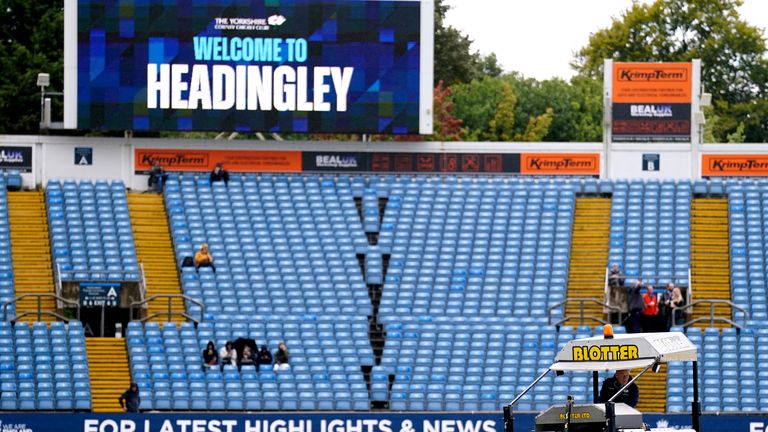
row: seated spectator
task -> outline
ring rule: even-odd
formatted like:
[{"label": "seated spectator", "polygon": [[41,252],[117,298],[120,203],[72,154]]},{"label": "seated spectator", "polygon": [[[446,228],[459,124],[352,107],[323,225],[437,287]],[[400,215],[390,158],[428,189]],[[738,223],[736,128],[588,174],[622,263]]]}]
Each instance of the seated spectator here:
[{"label": "seated spectator", "polygon": [[258,370],[258,367],[255,356],[254,354],[249,346],[245,346],[242,353],[238,366],[238,370],[241,370],[242,366],[256,366]]},{"label": "seated spectator", "polygon": [[215,266],[213,264],[213,258],[209,251],[208,243],[203,243],[200,248],[200,250],[196,253],[194,258],[196,270],[200,271],[199,270],[200,267],[208,267],[212,268],[213,272],[216,272]]},{"label": "seated spectator", "polygon": [[155,162],[153,166],[150,171],[148,182],[148,187],[153,188],[158,194],[163,192],[164,185],[167,181],[168,175],[160,164],[159,162]]},{"label": "seated spectator", "polygon": [[285,343],[281,342],[278,347],[278,349],[274,355],[274,365],[273,369],[276,373],[279,370],[286,370],[290,369],[289,359],[290,355]]},{"label": "seated spectator", "polygon": [[[605,403],[628,383],[631,378],[628,370],[617,370],[613,377],[608,378],[604,381],[599,394],[598,403]],[[624,403],[632,407],[636,407],[639,397],[639,387],[634,383],[633,383],[619,394],[619,396],[613,401],[616,403]]]},{"label": "seated spectator", "polygon": [[206,347],[202,352],[203,362],[203,371],[206,371],[215,366],[219,364],[219,356],[214,345],[213,341],[209,341]]},{"label": "seated spectator", "polygon": [[266,345],[262,345],[257,357],[257,371],[259,371],[260,365],[271,365],[273,360],[271,352],[268,349]]},{"label": "seated spectator", "polygon": [[642,296],[645,306],[642,311],[642,318],[641,325],[644,332],[652,332],[657,331],[658,327],[657,321],[658,317],[658,309],[657,298],[653,291],[653,288],[650,284],[646,286],[646,294]]},{"label": "seated spectator", "polygon": [[224,347],[219,351],[219,357],[221,361],[221,365],[220,370],[222,371],[224,370],[224,366],[228,364],[233,366],[237,366],[237,352],[234,348],[232,342],[227,341]]},{"label": "seated spectator", "polygon": [[212,171],[210,175],[210,183],[218,182],[223,181],[227,187],[228,185],[229,177],[229,173],[223,169],[221,163],[217,163],[215,167]]}]

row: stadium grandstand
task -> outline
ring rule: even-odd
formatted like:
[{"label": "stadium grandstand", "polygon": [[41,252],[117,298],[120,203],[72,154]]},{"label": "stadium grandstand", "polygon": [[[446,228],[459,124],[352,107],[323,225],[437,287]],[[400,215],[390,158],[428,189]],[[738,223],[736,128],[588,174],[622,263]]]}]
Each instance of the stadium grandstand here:
[{"label": "stadium grandstand", "polygon": [[[550,364],[555,354],[567,341],[602,333],[594,324],[611,317],[601,309],[572,312],[568,299],[590,297],[605,303],[606,269],[615,262],[623,269],[626,287],[642,275],[657,275],[645,280],[661,289],[669,280],[687,289],[693,302],[674,331],[685,332],[701,349],[704,412],[756,412],[768,409],[768,396],[759,384],[766,378],[759,365],[767,359],[765,202],[768,183],[759,179],[679,181],[601,180],[589,177],[534,177],[433,175],[231,174],[228,184],[210,181],[208,173],[172,173],[162,195],[127,191],[122,180],[48,180],[43,196],[34,191],[1,192],[4,321],[0,330],[3,411],[118,411],[117,397],[131,381],[139,385],[143,411],[370,411],[498,411]],[[283,341],[290,348],[290,370],[227,366],[203,371],[201,353],[210,340],[218,347],[241,338],[274,349]],[[73,312],[102,307],[72,306],[66,294],[73,283],[121,287],[135,285],[144,301],[129,315],[102,323],[81,311],[85,328]],[[642,411],[665,413],[688,411],[692,396],[691,369],[675,366],[640,381]],[[585,377],[553,377],[520,402],[520,411],[540,411],[568,395],[587,402],[592,391]],[[44,290],[30,291],[24,281],[40,272],[41,260],[26,260],[30,231],[23,228],[36,217],[46,229],[35,236],[50,240],[43,260],[56,277]],[[200,244],[208,242],[217,269],[181,266]],[[11,185],[19,174],[10,171],[2,186]],[[701,303],[719,299],[715,307]]]},{"label": "stadium grandstand", "polygon": [[[50,122],[49,77],[41,73],[41,134],[0,136],[0,432],[482,432],[512,432],[511,412],[520,430],[541,430],[542,415],[560,410],[552,430],[616,430],[616,418],[633,418],[656,429],[766,431],[768,365],[768,148],[763,144],[703,144],[703,110],[712,97],[702,93],[701,62],[647,65],[606,61],[604,142],[571,143],[370,141],[365,136],[433,134],[433,3],[428,1],[258,1],[234,5],[217,2],[80,2],[65,7],[64,121]],[[598,384],[629,368],[640,395],[637,403],[598,400]],[[360,134],[364,141],[283,141],[285,134]],[[74,135],[92,131],[126,131],[121,138]],[[217,139],[191,139],[180,134],[219,131]],[[631,80],[656,76],[666,79],[634,88]],[[259,66],[243,64],[245,54],[262,56]],[[564,351],[576,368],[558,370]],[[175,138],[156,138],[171,130]]]}]

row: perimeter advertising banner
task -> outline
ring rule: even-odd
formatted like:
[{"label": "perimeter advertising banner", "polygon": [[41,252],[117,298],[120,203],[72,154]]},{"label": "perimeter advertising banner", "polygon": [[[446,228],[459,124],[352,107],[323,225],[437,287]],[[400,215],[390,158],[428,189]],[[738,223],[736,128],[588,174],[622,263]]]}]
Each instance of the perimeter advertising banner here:
[{"label": "perimeter advertising banner", "polygon": [[689,142],[691,133],[692,63],[626,63],[614,62],[612,76],[612,137],[614,142]]},{"label": "perimeter advertising banner", "polygon": [[520,154],[508,153],[504,154],[490,153],[386,153],[378,152],[369,154],[370,161],[369,172],[406,172],[462,173],[466,174],[483,173],[520,173]]},{"label": "perimeter advertising banner", "polygon": [[32,147],[0,146],[0,169],[4,170],[13,169],[22,172],[32,172]]},{"label": "perimeter advertising banner", "polygon": [[768,176],[768,154],[704,154],[702,157],[702,176],[706,177],[719,176]]},{"label": "perimeter advertising banner", "polygon": [[546,175],[584,175],[599,176],[600,172],[600,153],[523,153],[520,157],[520,174]]},{"label": "perimeter advertising banner", "polygon": [[[497,411],[471,412],[320,412],[185,413],[126,414],[66,413],[0,413],[0,426],[4,432],[504,432],[504,426],[501,409]],[[766,416],[759,415],[705,415],[701,417],[702,431],[765,432],[768,426]],[[689,414],[644,414],[643,421],[652,427],[666,430],[691,429],[691,418]],[[535,412],[514,413],[514,428],[519,431],[533,431]]]},{"label": "perimeter advertising banner", "polygon": [[[66,71],[76,62],[76,109],[66,100],[65,125],[82,129],[130,130],[229,131],[415,134],[431,132],[432,78],[432,32],[433,6],[432,1],[394,0],[68,0],[76,3],[77,27],[76,56],[65,45]],[[69,13],[65,22],[72,26]]]},{"label": "perimeter advertising banner", "polygon": [[209,172],[220,162],[229,172],[278,172],[283,173],[320,172],[438,173],[493,174],[520,174],[520,155],[515,153],[426,153],[364,152],[332,152],[239,150],[169,149],[136,148],[134,152],[134,173],[139,174],[148,174],[153,164],[158,163],[170,172]]},{"label": "perimeter advertising banner", "polygon": [[168,172],[210,172],[219,162],[231,173],[265,172],[282,173],[317,172],[386,173],[436,173],[481,174],[568,175],[600,176],[600,153],[444,153],[304,151],[278,150],[226,150],[135,148],[134,153],[134,174],[148,174],[153,164],[158,163]]},{"label": "perimeter advertising banner", "polygon": [[218,150],[166,149],[136,148],[134,152],[134,168],[136,174],[148,174],[155,163],[159,163],[165,170],[173,172],[210,172],[219,162],[228,170],[234,172],[260,172],[297,173],[302,171],[302,151],[270,151],[248,150]]}]

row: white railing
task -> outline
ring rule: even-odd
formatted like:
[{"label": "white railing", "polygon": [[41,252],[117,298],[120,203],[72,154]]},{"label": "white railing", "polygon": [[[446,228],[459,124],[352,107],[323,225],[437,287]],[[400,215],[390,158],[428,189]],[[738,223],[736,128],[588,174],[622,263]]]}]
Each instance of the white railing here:
[{"label": "white railing", "polygon": [[62,283],[60,269],[58,262],[54,269],[54,274],[55,294],[57,298],[57,309],[63,309],[63,302],[59,299],[62,298]]},{"label": "white railing", "polygon": [[[57,279],[62,282],[59,283],[63,285],[62,275],[67,276],[67,275],[72,276],[79,274],[85,274],[92,275],[96,274],[104,277],[96,277],[96,278],[89,276],[85,278],[73,277],[71,279],[67,279],[67,282],[136,282],[135,275],[136,277],[136,271],[130,271],[102,270],[97,271],[93,270],[75,270],[61,271],[57,264]],[[125,275],[134,276],[134,278],[127,278]],[[121,275],[118,277],[110,277],[110,275]]]},{"label": "white railing", "polygon": [[[604,302],[609,305],[610,305],[610,293],[609,278],[610,272],[609,268],[606,267],[605,271],[604,280]],[[607,309],[604,309],[604,312],[607,312]],[[612,305],[610,306],[614,306],[616,305]]]},{"label": "white railing", "polygon": [[[139,285],[139,293],[140,297],[139,301],[144,301],[146,297],[146,288],[147,290],[145,274],[143,263],[139,263],[140,274]],[[146,307],[146,304],[143,306]]]},{"label": "white railing", "polygon": [[693,289],[692,282],[691,271],[689,267],[688,272],[688,289],[686,293],[686,303],[684,304],[688,305],[692,304],[692,293]]},{"label": "white railing", "polygon": [[[684,293],[686,304],[691,304],[692,298],[692,289],[691,272],[689,267],[686,275],[682,278],[678,275],[673,274],[671,275],[666,274],[658,275],[645,275],[631,276],[623,274],[619,275],[621,280],[622,278],[626,284],[627,279],[634,280],[652,279],[673,281],[681,279],[685,280],[685,284],[681,284],[685,289],[681,289]],[[604,282],[604,301],[606,304],[615,308],[619,308],[622,312],[626,313],[627,304],[612,304],[611,288],[610,283],[610,269],[606,267]],[[656,284],[650,284],[656,288],[664,289],[666,287],[666,283],[663,284],[660,283]],[[606,307],[605,312],[610,312]],[[679,286],[676,282],[674,286]],[[647,285],[647,283],[643,283],[643,285]]]}]

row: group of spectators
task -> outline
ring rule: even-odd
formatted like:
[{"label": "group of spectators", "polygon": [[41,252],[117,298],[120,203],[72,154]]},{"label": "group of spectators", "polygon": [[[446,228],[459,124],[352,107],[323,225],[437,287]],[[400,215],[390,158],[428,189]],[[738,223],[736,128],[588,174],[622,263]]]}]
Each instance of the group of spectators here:
[{"label": "group of spectators", "polygon": [[258,373],[262,365],[273,365],[273,371],[286,370],[290,369],[290,355],[285,343],[280,343],[277,350],[273,355],[268,349],[266,345],[262,345],[258,352],[254,352],[249,345],[245,344],[238,352],[232,341],[227,341],[224,347],[217,351],[213,341],[209,341],[202,353],[203,367],[204,371],[217,367],[223,372],[226,365],[237,366],[239,372],[243,366],[254,366]]},{"label": "group of spectators", "polygon": [[[164,186],[168,179],[168,174],[159,162],[156,161],[153,165],[149,172],[148,185],[150,189],[162,194]],[[221,163],[217,163],[211,172],[209,177],[210,183],[219,182],[223,182],[228,186],[229,178],[229,173],[223,168]]]},{"label": "group of spectators", "polygon": [[684,319],[683,313],[679,309],[685,305],[685,299],[680,288],[670,281],[666,286],[665,290],[659,294],[655,293],[652,284],[643,285],[642,278],[638,278],[632,287],[624,287],[625,280],[619,269],[618,265],[614,264],[610,270],[609,281],[609,286],[611,290],[611,304],[620,306],[622,310],[626,310],[629,314],[627,325],[627,331],[631,333],[668,331],[673,324],[681,324]]}]

